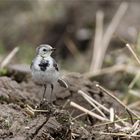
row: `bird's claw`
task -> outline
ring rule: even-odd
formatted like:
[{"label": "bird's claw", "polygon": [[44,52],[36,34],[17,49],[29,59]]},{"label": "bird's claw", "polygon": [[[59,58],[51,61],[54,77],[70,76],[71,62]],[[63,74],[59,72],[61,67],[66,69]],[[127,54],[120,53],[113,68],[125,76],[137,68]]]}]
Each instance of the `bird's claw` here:
[{"label": "bird's claw", "polygon": [[40,102],[39,106],[40,104],[40,106],[44,104],[46,101],[46,99],[44,97]]}]

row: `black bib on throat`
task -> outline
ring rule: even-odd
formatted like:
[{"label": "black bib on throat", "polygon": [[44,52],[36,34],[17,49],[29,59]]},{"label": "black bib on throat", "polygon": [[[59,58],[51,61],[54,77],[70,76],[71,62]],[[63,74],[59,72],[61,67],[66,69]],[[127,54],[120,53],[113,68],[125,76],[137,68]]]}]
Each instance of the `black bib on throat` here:
[{"label": "black bib on throat", "polygon": [[48,60],[46,60],[42,59],[39,65],[40,69],[43,71],[47,70],[47,66],[48,68],[49,66],[50,65]]}]

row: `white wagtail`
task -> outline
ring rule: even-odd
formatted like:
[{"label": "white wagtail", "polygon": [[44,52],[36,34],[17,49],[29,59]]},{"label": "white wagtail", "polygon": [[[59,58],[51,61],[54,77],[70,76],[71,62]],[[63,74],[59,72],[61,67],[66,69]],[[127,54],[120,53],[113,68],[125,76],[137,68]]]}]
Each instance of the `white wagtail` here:
[{"label": "white wagtail", "polygon": [[56,82],[57,82],[62,86],[66,88],[68,88],[68,86],[65,81],[60,78],[60,75],[58,66],[56,62],[51,56],[52,52],[56,49],[54,47],[53,49],[50,45],[44,44],[43,44],[38,47],[37,46],[36,52],[36,56],[32,62],[31,67],[32,75],[33,79],[35,82],[44,86],[43,99],[42,97],[41,103],[44,99],[45,101],[45,94],[48,83],[49,84],[51,85],[51,89],[50,100],[52,103],[51,95],[52,97],[53,88],[54,86],[52,85]]}]

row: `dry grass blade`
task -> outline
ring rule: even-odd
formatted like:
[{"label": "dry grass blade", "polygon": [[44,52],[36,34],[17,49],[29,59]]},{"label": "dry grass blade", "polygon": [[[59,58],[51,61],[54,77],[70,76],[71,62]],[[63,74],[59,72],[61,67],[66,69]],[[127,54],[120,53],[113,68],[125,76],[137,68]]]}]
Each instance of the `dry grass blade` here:
[{"label": "dry grass blade", "polygon": [[132,103],[127,106],[130,108],[135,108],[140,105],[140,101],[138,101],[133,103]]},{"label": "dry grass blade", "polygon": [[[140,66],[140,60],[137,55],[132,48],[130,44],[127,43],[126,45],[129,50],[132,54]],[[137,73],[135,77],[129,85],[129,88],[132,89],[132,88],[139,78],[140,77],[140,73]],[[136,92],[132,90],[128,91],[132,94],[139,96],[140,95],[136,93]]]},{"label": "dry grass blade", "polygon": [[139,98],[140,98],[140,96],[139,91],[134,90],[130,89],[132,90],[129,90],[129,93]]},{"label": "dry grass blade", "polygon": [[128,118],[124,118],[126,119],[120,119],[113,122],[107,122],[95,125],[94,126],[94,127],[98,127],[111,124],[114,123],[118,123],[119,122],[128,120]]},{"label": "dry grass blade", "polygon": [[104,106],[89,96],[81,90],[78,90],[78,93],[84,97],[84,96],[88,98],[94,103],[104,110],[109,113],[109,109],[108,109]]},{"label": "dry grass blade", "polygon": [[111,74],[119,72],[124,72],[132,74],[139,74],[140,72],[140,68],[135,66],[125,65],[127,64],[120,64],[122,65],[118,64],[120,65],[115,65],[110,67],[104,68],[99,71],[97,71],[94,73],[85,73],[84,76],[88,78],[92,78],[98,76],[105,75],[106,74],[110,74],[111,72]]},{"label": "dry grass blade", "polygon": [[83,113],[73,118],[72,121],[73,121],[85,115],[87,115],[87,113]]},{"label": "dry grass blade", "polygon": [[[87,113],[81,113],[81,114],[73,118],[72,121],[73,121],[85,115],[87,115]],[[93,109],[89,111],[91,111],[91,112],[95,110],[96,109]]]},{"label": "dry grass blade", "polygon": [[78,48],[75,44],[70,38],[66,37],[65,38],[64,42],[66,46],[71,53],[74,57],[76,59],[77,59],[77,55],[80,56],[81,55],[78,49],[76,48]]},{"label": "dry grass blade", "polygon": [[101,115],[97,115],[97,114],[92,112],[89,110],[88,110],[85,108],[73,102],[70,102],[70,105],[82,111],[95,118],[102,121],[109,121],[109,120],[105,118],[100,116]]},{"label": "dry grass blade", "polygon": [[48,113],[48,110],[42,110],[34,109],[29,105],[27,104],[25,108],[25,110],[27,113],[28,114],[33,117],[35,116],[35,113]]},{"label": "dry grass blade", "polygon": [[[78,90],[78,93],[84,97],[88,98],[89,100],[98,106],[105,111],[110,114],[110,110],[103,105],[98,102],[91,97],[89,96],[81,90]],[[126,126],[126,123],[115,114],[115,117],[120,120],[120,123],[121,121],[123,125]]]},{"label": "dry grass blade", "polygon": [[130,89],[134,88],[133,87],[140,77],[140,73],[137,73],[133,80],[131,82],[128,87]]},{"label": "dry grass blade", "polygon": [[67,101],[63,104],[62,109],[63,109],[70,103],[70,99],[66,100]]},{"label": "dry grass blade", "polygon": [[0,65],[0,68],[3,68],[7,66],[15,55],[19,50],[19,47],[15,47],[17,48],[14,48],[2,62]]},{"label": "dry grass blade", "polygon": [[[107,125],[114,123],[117,123],[123,121],[127,121],[131,119],[128,118],[122,118],[124,119],[120,119],[113,121],[115,122],[107,122],[95,125],[93,126],[96,127]],[[132,118],[135,120],[139,120],[140,118]],[[126,127],[127,127],[127,126],[126,125]]]},{"label": "dry grass blade", "polygon": [[132,128],[134,131],[137,130],[138,126],[139,128],[140,120],[137,120],[132,127]]},{"label": "dry grass blade", "polygon": [[127,43],[126,45],[127,47],[133,55],[136,60],[137,60],[138,64],[140,64],[140,60],[132,48],[130,44]]},{"label": "dry grass blade", "polygon": [[140,129],[137,129],[136,131],[131,134],[131,136],[133,136],[137,135],[140,131]]},{"label": "dry grass blade", "polygon": [[132,137],[136,138],[140,138],[140,135],[131,135],[124,133],[119,133],[121,132],[117,133],[112,133],[102,132],[94,131],[94,134],[106,135],[119,136],[123,136],[127,138],[131,138]]},{"label": "dry grass blade", "polygon": [[100,58],[101,56],[100,57],[102,49],[102,45],[101,42],[102,44],[103,30],[103,25],[104,13],[102,11],[98,11],[96,15],[96,21],[95,36],[95,40],[93,37],[91,45],[93,49],[93,53],[92,60],[90,66],[90,72],[96,72],[96,70],[98,70]]},{"label": "dry grass blade", "polygon": [[124,2],[120,4],[120,6],[112,20],[105,32],[103,35],[103,14],[100,13],[102,12],[97,13],[96,24],[96,28],[95,39],[93,53],[92,60],[90,68],[90,73],[94,73],[95,72],[100,71],[100,70],[102,66],[106,51],[109,45],[111,39],[116,29],[125,13],[128,7],[128,4]]},{"label": "dry grass blade", "polygon": [[89,104],[90,104],[104,117],[106,118],[105,114],[97,107],[93,101],[91,101],[91,97],[86,94],[83,94],[85,93],[80,90],[77,92],[82,95],[87,102],[88,100]]},{"label": "dry grass blade", "polygon": [[[91,110],[88,110],[81,106],[73,102],[70,102],[70,105],[80,110],[93,117],[101,121],[108,121],[109,123],[110,120],[99,115],[90,111]],[[115,127],[120,128],[121,128],[121,126],[117,124],[115,124]]]},{"label": "dry grass blade", "polygon": [[114,122],[115,115],[114,110],[113,108],[110,108],[110,121],[113,122]]},{"label": "dry grass blade", "polygon": [[128,4],[124,2],[122,3],[121,4],[115,15],[112,20],[105,33],[103,39],[103,44],[104,44],[101,57],[103,57],[100,59],[104,59],[104,56],[109,44],[114,32],[115,32],[115,31],[121,20],[124,15],[125,14],[128,7]]},{"label": "dry grass blade", "polygon": [[[120,100],[107,90],[101,86],[97,84],[96,83],[96,87],[103,91],[105,92],[103,93],[105,93],[115,100],[123,107],[132,114],[138,118],[140,118],[137,114],[136,114],[122,102]],[[129,113],[129,115],[130,115],[130,114]],[[131,117],[132,117],[132,116],[131,115]]]}]

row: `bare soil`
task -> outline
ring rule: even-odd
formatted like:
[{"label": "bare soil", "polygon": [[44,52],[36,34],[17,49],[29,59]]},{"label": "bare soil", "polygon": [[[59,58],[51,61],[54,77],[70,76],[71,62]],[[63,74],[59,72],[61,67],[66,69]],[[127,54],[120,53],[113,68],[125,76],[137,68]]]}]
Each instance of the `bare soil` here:
[{"label": "bare soil", "polygon": [[[23,68],[14,70],[16,69],[10,68],[7,76],[1,76],[0,79],[0,140],[61,140],[114,140],[120,138],[121,140],[121,137],[101,135],[94,133],[97,131],[102,131],[106,130],[106,126],[94,127],[95,125],[100,123],[100,121],[88,115],[84,115],[81,117],[79,117],[79,120],[72,121],[74,117],[78,117],[77,116],[82,113],[82,112],[70,106],[69,101],[72,101],[90,110],[94,109],[76,92],[81,89],[91,96],[96,100],[108,108],[113,107],[115,108],[118,115],[124,113],[120,106],[107,96],[101,91],[94,86],[96,82],[92,82],[85,78],[79,73],[67,73],[64,78],[67,82],[70,88],[66,89],[59,86],[60,85],[55,85],[54,94],[54,104],[49,104],[47,100],[43,104],[39,109],[48,111],[43,113],[39,112],[33,112],[27,109],[28,104],[34,109],[36,105],[40,102],[42,94],[42,87],[39,85],[37,85],[32,81],[31,76],[28,70],[25,71]],[[50,90],[48,85],[47,95],[46,93],[46,99],[49,99]]]}]

